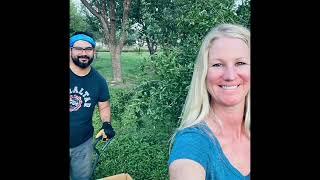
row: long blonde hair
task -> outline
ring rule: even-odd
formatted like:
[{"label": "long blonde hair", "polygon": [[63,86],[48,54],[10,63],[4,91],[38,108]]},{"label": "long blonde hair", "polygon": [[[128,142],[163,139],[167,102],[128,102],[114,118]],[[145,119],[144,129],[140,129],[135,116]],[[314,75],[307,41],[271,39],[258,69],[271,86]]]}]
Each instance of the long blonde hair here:
[{"label": "long blonde hair", "polygon": [[[211,30],[206,36],[203,41],[199,52],[194,66],[194,70],[191,83],[189,90],[182,112],[180,125],[172,136],[171,140],[173,140],[176,133],[181,130],[188,127],[192,126],[203,121],[205,117],[209,114],[210,110],[210,96],[208,92],[206,82],[206,78],[208,66],[208,60],[209,50],[214,40],[218,38],[224,37],[237,38],[243,40],[248,46],[250,49],[250,31],[246,28],[242,26],[238,25],[230,24],[221,24]],[[244,121],[246,134],[250,137],[250,89],[245,102],[245,114]]]}]

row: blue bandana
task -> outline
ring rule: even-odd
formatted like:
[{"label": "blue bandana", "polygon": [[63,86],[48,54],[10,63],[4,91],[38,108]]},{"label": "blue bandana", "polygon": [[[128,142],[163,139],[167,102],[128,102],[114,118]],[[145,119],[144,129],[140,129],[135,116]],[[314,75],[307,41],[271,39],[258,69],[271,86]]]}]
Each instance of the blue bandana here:
[{"label": "blue bandana", "polygon": [[75,42],[80,40],[85,41],[91,44],[93,48],[94,47],[96,46],[95,40],[94,42],[93,38],[90,37],[84,34],[78,34],[73,36],[70,38],[70,47],[74,47],[73,46]]}]

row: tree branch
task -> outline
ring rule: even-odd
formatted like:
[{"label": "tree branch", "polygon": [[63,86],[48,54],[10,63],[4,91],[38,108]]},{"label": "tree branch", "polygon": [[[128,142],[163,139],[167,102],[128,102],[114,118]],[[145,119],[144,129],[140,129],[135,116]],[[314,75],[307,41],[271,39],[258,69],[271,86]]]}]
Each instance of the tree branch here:
[{"label": "tree branch", "polygon": [[106,6],[106,2],[107,4],[106,0],[103,0],[102,2],[102,6],[101,13],[102,17],[104,20],[106,27],[108,30],[108,36],[110,36],[110,25],[109,18],[106,11],[107,7]]},{"label": "tree branch", "polygon": [[130,10],[131,0],[124,0],[123,7],[123,14],[122,21],[121,36],[119,42],[119,46],[121,51],[127,38],[127,36],[129,25],[128,19]]},{"label": "tree branch", "polygon": [[90,4],[87,0],[79,0],[83,3],[84,7],[85,5],[89,11],[95,16],[99,19],[101,19],[99,17],[100,15],[98,11],[97,11],[93,8],[94,6]]},{"label": "tree branch", "polygon": [[116,46],[117,45],[116,40],[116,21],[115,8],[116,10],[115,0],[110,0],[110,43]]}]

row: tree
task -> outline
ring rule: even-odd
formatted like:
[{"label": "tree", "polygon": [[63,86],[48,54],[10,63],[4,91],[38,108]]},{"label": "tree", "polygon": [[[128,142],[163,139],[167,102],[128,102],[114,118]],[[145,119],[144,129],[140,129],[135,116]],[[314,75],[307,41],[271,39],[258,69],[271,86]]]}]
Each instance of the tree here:
[{"label": "tree", "polygon": [[159,44],[160,38],[164,24],[164,16],[168,16],[169,15],[165,13],[166,9],[172,5],[172,2],[169,0],[164,0],[160,1],[156,0],[136,0],[135,3],[132,8],[132,20],[137,23],[141,25],[140,34],[140,39],[143,39],[147,44],[148,49],[150,54],[151,55],[155,53]]},{"label": "tree", "polygon": [[88,27],[86,31],[91,32],[97,40],[98,41],[106,44],[107,43],[105,39],[104,40],[104,35],[103,30],[98,19],[96,17],[86,10],[86,7],[82,6],[81,5],[82,9],[82,13],[83,11],[85,15],[85,20],[88,25]]},{"label": "tree", "polygon": [[[159,44],[161,45],[162,51],[150,57],[148,63],[142,68],[141,72],[146,73],[141,75],[141,77],[146,77],[146,80],[140,82],[144,83],[141,92],[144,92],[138,95],[139,91],[135,91],[140,98],[133,102],[137,104],[141,107],[137,107],[142,115],[146,114],[150,117],[144,118],[149,120],[153,119],[153,125],[158,125],[157,122],[168,125],[165,129],[172,131],[177,125],[182,108],[187,94],[192,76],[194,62],[197,56],[202,40],[211,29],[218,24],[223,23],[241,23],[236,13],[234,0],[196,0],[176,0],[171,3],[173,4],[163,9],[165,15],[159,20],[163,23],[160,25],[161,31],[159,35]],[[139,100],[143,102],[141,106]],[[142,106],[148,106],[144,109]]]},{"label": "tree", "polygon": [[[110,50],[112,58],[113,80],[122,83],[121,64],[120,57],[121,59],[121,53],[127,39],[127,35],[129,26],[129,15],[131,3],[131,0],[123,0],[123,6],[122,17],[121,19],[118,10],[120,5],[118,1],[113,0],[109,0],[109,5],[106,0],[91,0],[90,2],[87,0],[80,0],[83,4],[99,21],[102,26],[105,38],[108,43],[108,46]],[[118,39],[116,33],[117,29],[121,29]],[[121,26],[118,26],[120,22]]]},{"label": "tree", "polygon": [[251,1],[249,0],[244,0],[241,5],[238,6],[240,7],[238,7],[236,12],[238,16],[240,19],[240,23],[247,27],[248,28],[250,28],[250,17],[251,13],[250,6]]},{"label": "tree", "polygon": [[70,31],[70,35],[77,31],[84,31],[82,30],[87,29],[88,26],[85,20],[84,19],[85,17],[78,12],[77,7],[76,7],[74,2],[72,1],[70,1],[70,27],[69,25]]}]

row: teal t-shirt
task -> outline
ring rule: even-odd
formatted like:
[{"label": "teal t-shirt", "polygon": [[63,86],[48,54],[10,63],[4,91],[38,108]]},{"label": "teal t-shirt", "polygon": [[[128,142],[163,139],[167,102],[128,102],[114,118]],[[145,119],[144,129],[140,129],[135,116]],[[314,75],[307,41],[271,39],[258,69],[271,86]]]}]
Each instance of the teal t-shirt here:
[{"label": "teal t-shirt", "polygon": [[205,169],[206,175],[206,180],[250,180],[250,175],[244,176],[234,167],[233,167],[224,154],[220,145],[218,141],[212,132],[205,123],[200,123],[196,125],[185,129],[179,132],[176,136],[171,153],[169,159],[168,163],[169,165],[174,161],[178,159],[189,159],[194,161],[200,164]]},{"label": "teal t-shirt", "polygon": [[75,147],[83,143],[90,138],[92,138],[94,129],[92,123],[92,118],[95,107],[98,102],[103,102],[109,100],[110,98],[109,92],[106,80],[92,67],[90,71],[86,76],[78,76],[70,70],[70,88],[69,86],[70,102],[69,108],[70,116],[70,135],[69,142],[70,148]]}]

